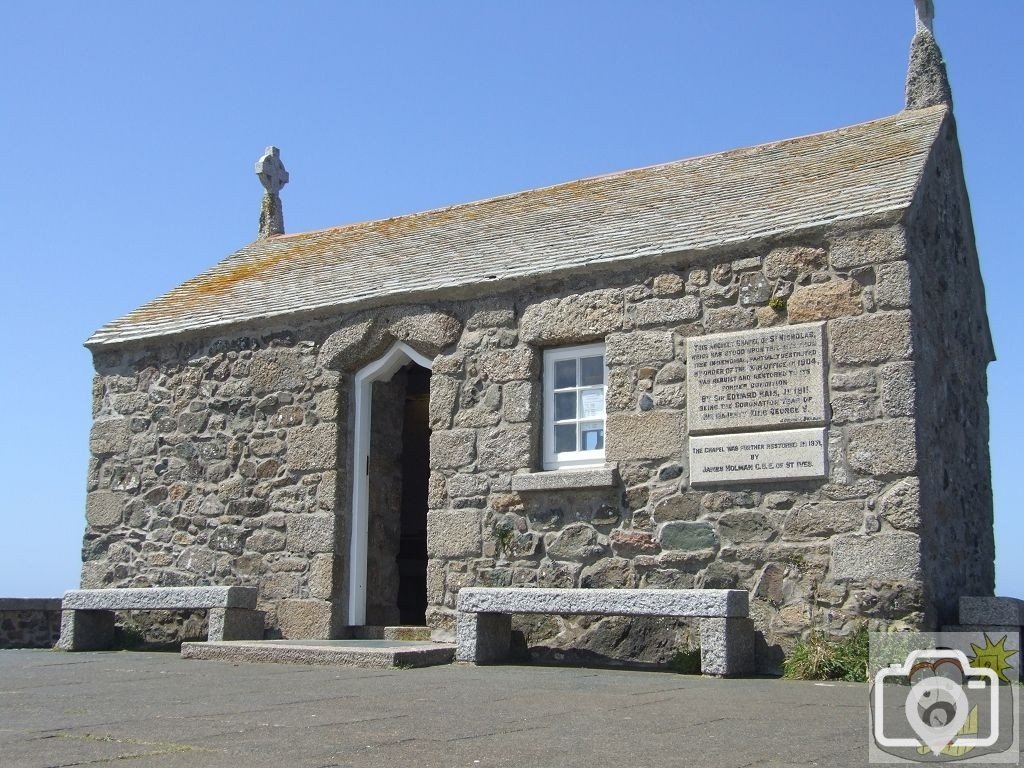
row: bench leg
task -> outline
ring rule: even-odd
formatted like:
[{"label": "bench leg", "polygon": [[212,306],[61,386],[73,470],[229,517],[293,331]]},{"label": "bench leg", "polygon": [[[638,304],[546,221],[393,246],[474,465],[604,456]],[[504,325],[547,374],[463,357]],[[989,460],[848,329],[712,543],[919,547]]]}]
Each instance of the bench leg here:
[{"label": "bench leg", "polygon": [[115,614],[111,611],[75,610],[63,610],[62,614],[60,636],[57,647],[67,651],[83,651],[108,649],[114,645]]},{"label": "bench leg", "polygon": [[211,608],[208,613],[208,642],[214,642],[228,640],[262,640],[264,635],[264,612],[255,610],[235,608]]},{"label": "bench leg", "polygon": [[457,617],[456,646],[456,660],[478,664],[503,661],[508,657],[511,640],[511,616],[506,614],[474,613],[459,612]]},{"label": "bench leg", "polygon": [[705,618],[700,621],[701,670],[704,675],[725,676],[736,676],[750,674],[754,671],[753,655],[754,641],[753,622],[748,618]]}]

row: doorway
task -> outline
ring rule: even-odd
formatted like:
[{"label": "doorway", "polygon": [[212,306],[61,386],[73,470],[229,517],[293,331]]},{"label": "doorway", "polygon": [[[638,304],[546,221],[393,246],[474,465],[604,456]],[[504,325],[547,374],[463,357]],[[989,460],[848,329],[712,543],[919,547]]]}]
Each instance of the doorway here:
[{"label": "doorway", "polygon": [[429,393],[430,371],[411,362],[405,369],[406,387],[402,436],[401,473],[400,545],[397,559],[399,580],[397,600],[401,624],[407,626],[424,626],[427,602],[427,499],[429,479]]},{"label": "doorway", "polygon": [[402,342],[396,342],[383,357],[363,368],[355,375],[352,519],[350,547],[348,624],[352,626],[373,625],[425,626],[426,601],[426,521],[429,474],[429,386],[431,361]]}]

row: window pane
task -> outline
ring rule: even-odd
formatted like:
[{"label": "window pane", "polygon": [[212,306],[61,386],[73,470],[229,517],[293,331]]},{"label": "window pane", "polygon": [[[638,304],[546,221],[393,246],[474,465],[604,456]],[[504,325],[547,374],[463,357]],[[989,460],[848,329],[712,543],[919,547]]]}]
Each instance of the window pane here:
[{"label": "window pane", "polygon": [[554,397],[555,410],[554,417],[556,421],[576,419],[576,392],[567,392],[565,393],[556,393]]},{"label": "window pane", "polygon": [[604,388],[598,389],[590,389],[581,391],[580,396],[580,418],[585,419],[589,419],[600,418],[604,416]]},{"label": "window pane", "polygon": [[585,423],[581,425],[581,450],[599,450],[603,448],[604,428],[603,424],[598,421],[593,423]]},{"label": "window pane", "polygon": [[554,385],[555,389],[559,389],[576,386],[576,359],[556,361],[554,365]]},{"label": "window pane", "polygon": [[566,425],[557,425],[554,427],[555,431],[555,453],[570,452],[576,451],[576,424],[568,424]]},{"label": "window pane", "polygon": [[603,356],[598,356],[581,358],[580,362],[581,368],[581,384],[585,386],[588,385],[600,385],[604,383],[604,371]]}]

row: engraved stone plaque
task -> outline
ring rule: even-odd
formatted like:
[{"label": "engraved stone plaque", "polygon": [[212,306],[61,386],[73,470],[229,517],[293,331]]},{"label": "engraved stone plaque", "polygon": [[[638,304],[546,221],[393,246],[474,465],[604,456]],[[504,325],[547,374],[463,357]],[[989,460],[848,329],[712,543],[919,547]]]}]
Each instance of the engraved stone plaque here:
[{"label": "engraved stone plaque", "polygon": [[825,425],[826,418],[824,324],[815,323],[792,326],[691,337],[687,341],[687,397],[689,430],[693,434],[755,429],[788,425]]},{"label": "engraved stone plaque", "polygon": [[827,477],[826,448],[826,428],[811,428],[697,437],[691,437],[689,443],[690,481],[692,486],[745,482],[814,479]]}]

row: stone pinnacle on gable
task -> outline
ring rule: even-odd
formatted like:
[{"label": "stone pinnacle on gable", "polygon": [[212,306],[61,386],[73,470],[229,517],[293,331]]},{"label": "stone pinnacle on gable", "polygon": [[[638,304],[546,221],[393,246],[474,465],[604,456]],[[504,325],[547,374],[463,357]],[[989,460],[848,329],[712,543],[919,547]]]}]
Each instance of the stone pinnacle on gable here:
[{"label": "stone pinnacle on gable", "polygon": [[255,165],[255,171],[265,191],[261,205],[259,229],[259,238],[264,238],[276,235],[284,234],[283,211],[279,193],[281,189],[289,180],[289,175],[280,158],[280,150],[274,146],[268,146]]},{"label": "stone pinnacle on gable", "polygon": [[952,96],[946,68],[941,51],[933,35],[933,25],[935,12],[933,0],[915,0],[916,10],[916,32],[913,39],[906,85],[906,109],[920,109],[946,103],[952,109]]}]

